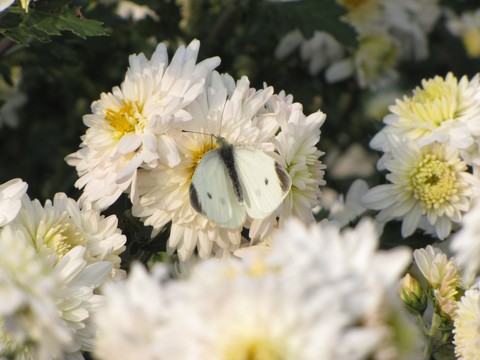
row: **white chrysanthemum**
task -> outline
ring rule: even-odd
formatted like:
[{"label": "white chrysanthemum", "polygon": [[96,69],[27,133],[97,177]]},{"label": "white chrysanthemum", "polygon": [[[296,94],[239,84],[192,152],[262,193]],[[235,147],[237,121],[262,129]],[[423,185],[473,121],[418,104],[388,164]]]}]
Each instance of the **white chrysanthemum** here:
[{"label": "white chrysanthemum", "polygon": [[170,236],[167,245],[168,252],[177,251],[182,260],[188,259],[197,247],[200,257],[205,258],[212,254],[231,253],[240,246],[240,229],[230,229],[222,228],[195,211],[190,204],[189,193],[189,185],[196,167],[205,153],[216,147],[215,138],[207,134],[220,135],[231,143],[246,143],[263,150],[273,150],[273,145],[270,141],[279,127],[275,114],[265,113],[264,105],[271,98],[273,91],[272,87],[257,91],[249,86],[249,81],[245,76],[235,84],[232,78],[213,72],[204,92],[189,106],[188,110],[192,116],[192,121],[185,125],[183,129],[204,133],[170,133],[180,155],[180,164],[171,168],[161,163],[154,171],[140,171],[138,181],[140,197],[138,203],[133,204],[133,214],[142,218],[145,223],[154,227],[154,233],[159,231],[163,226],[172,221]]},{"label": "white chrysanthemum", "polygon": [[62,351],[70,357],[79,357],[81,351],[91,351],[95,328],[90,319],[102,301],[102,296],[96,294],[98,288],[108,279],[114,276],[122,277],[123,271],[119,269],[120,263],[119,255],[124,249],[125,238],[116,227],[117,223],[115,216],[104,218],[95,210],[80,210],[78,204],[72,199],[67,198],[65,194],[59,193],[54,198],[53,202],[49,201],[42,207],[38,200],[31,201],[26,194],[22,200],[22,208],[16,218],[10,225],[15,231],[17,237],[23,237],[39,259],[44,263],[47,273],[54,281],[55,287],[51,292],[56,309],[56,314],[60,314],[60,319],[69,329],[70,344]]},{"label": "white chrysanthemum", "polygon": [[51,268],[38,255],[34,248],[23,232],[15,230],[11,224],[0,229],[0,357],[5,356],[15,359],[38,359],[45,360],[54,358],[60,355],[71,342],[71,335],[66,325],[61,319],[56,303],[55,291],[59,284],[51,272]]},{"label": "white chrysanthemum", "polygon": [[453,332],[454,336],[455,354],[458,359],[465,360],[479,359],[480,349],[480,291],[476,290],[467,290],[465,294],[458,303],[457,315],[455,319]]},{"label": "white chrysanthemum", "polygon": [[132,199],[136,200],[136,174],[139,167],[155,168],[159,160],[171,167],[180,162],[178,151],[165,132],[172,127],[179,126],[191,118],[184,108],[196,98],[203,89],[205,78],[219,63],[219,58],[212,58],[195,65],[200,44],[198,40],[193,40],[188,47],[180,47],[175,54],[170,65],[165,44],[159,44],[151,59],[147,60],[143,54],[129,56],[130,66],[121,87],[114,87],[111,93],[102,93],[100,99],[92,104],[92,113],[83,117],[88,130],[82,138],[81,149],[65,158],[69,164],[76,167],[80,177],[76,183],[77,187],[85,189],[80,201],[93,204],[97,209],[104,209],[113,203],[123,191],[129,191]]},{"label": "white chrysanthemum", "polygon": [[13,179],[0,185],[0,227],[4,226],[14,220],[20,210],[21,206],[22,198],[26,192],[28,185],[20,179]]},{"label": "white chrysanthemum", "polygon": [[470,278],[479,274],[480,266],[480,204],[477,204],[464,216],[461,230],[455,234],[451,243],[450,244],[450,249],[454,252],[457,263],[461,266],[464,271],[466,278]]},{"label": "white chrysanthemum", "polygon": [[478,185],[478,180],[469,172],[465,162],[461,161],[458,150],[444,144],[434,143],[420,148],[412,141],[390,137],[389,142],[392,156],[384,162],[385,168],[390,172],[386,177],[391,183],[377,186],[369,190],[362,200],[363,205],[373,210],[381,210],[377,217],[380,222],[389,221],[393,219],[402,219],[402,236],[406,237],[412,234],[419,225],[422,219],[426,219],[434,227],[437,238],[443,239],[449,235],[452,229],[452,225],[461,222],[463,213],[470,209],[470,203]]},{"label": "white chrysanthemum", "polygon": [[255,219],[251,222],[249,235],[252,239],[256,238],[265,239],[269,234],[276,221],[276,217],[280,214],[280,224],[293,215],[305,222],[314,221],[312,209],[319,204],[320,186],[325,185],[324,174],[325,165],[319,159],[324,153],[317,149],[317,145],[320,139],[320,128],[327,116],[319,111],[308,116],[303,115],[302,105],[298,103],[290,104],[280,97],[274,97],[272,107],[276,113],[282,130],[275,138],[276,153],[271,153],[288,173],[292,181],[291,189],[284,200],[279,214],[275,212],[270,216],[262,220]]},{"label": "white chrysanthemum", "polygon": [[[140,356],[146,359],[170,358],[180,359],[341,359],[394,358],[412,358],[411,347],[417,343],[416,333],[403,318],[401,304],[391,301],[401,274],[410,261],[410,252],[406,249],[397,249],[387,252],[376,252],[378,240],[371,223],[364,222],[354,230],[340,234],[338,228],[328,224],[315,225],[308,229],[298,221],[288,223],[275,239],[272,252],[262,257],[250,257],[241,262],[231,259],[223,261],[212,259],[199,263],[188,279],[166,281],[157,274],[149,277],[137,267],[124,284],[113,284],[106,289],[106,305],[98,314],[99,337],[95,354],[101,359],[132,359]],[[401,348],[395,341],[397,335],[407,335],[408,340]],[[395,320],[388,316],[395,310]],[[153,306],[145,306],[146,301]]]},{"label": "white chrysanthemum", "polygon": [[41,256],[51,258],[52,262],[57,263],[72,249],[78,246],[86,247],[85,260],[90,264],[105,261],[112,263],[114,269],[111,276],[123,276],[123,270],[120,270],[120,255],[125,249],[126,238],[117,227],[118,221],[115,215],[107,217],[100,215],[97,210],[80,209],[78,203],[63,193],[57,193],[54,197],[53,202],[48,199],[43,207],[38,200],[30,200],[26,195],[22,201],[22,209],[13,224],[24,231]]},{"label": "white chrysanthemum", "polygon": [[414,140],[421,146],[435,142],[446,143],[461,150],[461,156],[469,164],[480,165],[480,155],[476,144],[479,140],[480,130],[478,119],[480,115],[480,76],[476,75],[469,81],[465,75],[459,81],[449,72],[445,78],[438,76],[428,80],[422,80],[422,88],[417,87],[413,92],[413,97],[404,96],[403,101],[397,99],[396,104],[390,107],[391,113],[384,118],[385,127],[372,139],[370,146],[374,149],[389,153],[388,134],[394,133],[398,136]]}]

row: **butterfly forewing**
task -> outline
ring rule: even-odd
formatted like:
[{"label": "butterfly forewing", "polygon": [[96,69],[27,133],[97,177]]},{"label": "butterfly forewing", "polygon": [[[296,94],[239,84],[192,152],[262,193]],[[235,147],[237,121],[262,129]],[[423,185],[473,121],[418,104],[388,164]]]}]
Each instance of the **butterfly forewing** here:
[{"label": "butterfly forewing", "polygon": [[221,156],[219,149],[215,149],[210,151],[203,156],[195,171],[190,184],[190,201],[192,206],[195,210],[223,227],[234,228],[242,225],[245,221],[246,216],[244,206],[237,200],[232,182],[229,176],[228,171]]},{"label": "butterfly forewing", "polygon": [[244,205],[249,216],[255,219],[261,219],[266,217],[276,210],[283,200],[289,191],[291,186],[291,179],[285,170],[273,158],[262,151],[245,144],[235,144],[234,149],[235,161],[237,173],[243,190],[243,195]]}]

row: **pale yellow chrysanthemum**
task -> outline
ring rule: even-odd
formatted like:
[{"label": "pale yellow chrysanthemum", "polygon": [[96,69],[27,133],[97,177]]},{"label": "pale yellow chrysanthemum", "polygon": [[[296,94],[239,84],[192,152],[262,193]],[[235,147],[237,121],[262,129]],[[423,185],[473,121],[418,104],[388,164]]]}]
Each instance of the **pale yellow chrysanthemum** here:
[{"label": "pale yellow chrysanthemum", "polygon": [[387,137],[391,134],[410,139],[416,142],[420,147],[435,142],[446,143],[460,150],[460,154],[467,163],[476,165],[480,164],[480,154],[476,144],[480,138],[480,90],[480,78],[478,74],[470,80],[464,75],[459,81],[451,72],[444,78],[437,76],[432,79],[422,80],[422,88],[418,87],[414,90],[412,97],[404,96],[403,100],[396,100],[396,104],[389,108],[392,114],[387,115],[384,119],[385,126],[372,140],[370,144],[372,148],[388,153],[389,149]]},{"label": "pale yellow chrysanthemum", "polygon": [[434,293],[435,298],[441,313],[451,319],[455,319],[455,312],[457,308],[457,299],[459,291],[462,287],[461,276],[453,260],[448,258],[442,251],[429,245],[424,249],[418,249],[414,251],[415,262],[430,286]]},{"label": "pale yellow chrysanthemum", "polygon": [[469,210],[472,199],[479,182],[468,170],[466,163],[460,159],[458,149],[444,144],[434,143],[420,148],[412,141],[391,136],[389,140],[390,153],[388,158],[384,163],[385,167],[390,173],[385,176],[391,183],[377,186],[369,190],[362,199],[363,205],[370,209],[381,210],[376,219],[382,222],[398,219],[402,220],[402,236],[406,237],[412,234],[419,226],[423,226],[420,221],[427,221],[439,239],[443,239],[449,235],[453,225],[461,222],[463,213]]},{"label": "pale yellow chrysanthemum", "polygon": [[458,310],[457,308],[453,332],[454,336],[455,354],[459,360],[473,360],[480,359],[480,291],[471,289],[473,290],[467,290],[465,294],[458,303]]}]

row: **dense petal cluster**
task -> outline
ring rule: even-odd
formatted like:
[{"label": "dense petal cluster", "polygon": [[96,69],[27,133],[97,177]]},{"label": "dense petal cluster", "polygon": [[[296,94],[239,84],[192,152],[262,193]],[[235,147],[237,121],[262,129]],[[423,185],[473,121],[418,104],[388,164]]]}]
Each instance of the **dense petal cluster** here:
[{"label": "dense petal cluster", "polygon": [[[386,252],[376,250],[378,240],[372,222],[363,222],[355,229],[340,233],[338,227],[328,223],[306,227],[297,221],[291,221],[274,239],[272,251],[268,255],[247,257],[242,261],[232,259],[223,261],[212,259],[198,264],[187,278],[180,281],[166,280],[166,269],[158,266],[151,275],[138,265],[127,280],[107,287],[105,306],[97,313],[96,320],[99,329],[95,352],[99,359],[132,359],[141,354],[142,358],[209,359],[240,359],[251,358],[274,359],[403,358],[412,358],[418,338],[410,324],[402,315],[402,310],[390,295],[396,292],[396,286],[401,274],[410,260],[409,250],[399,249]],[[400,329],[409,340],[400,347],[396,342]],[[398,312],[394,319],[390,316],[393,309]]]},{"label": "dense petal cluster", "polygon": [[48,200],[43,207],[38,200],[31,200],[25,195],[26,183],[15,180],[3,185],[0,197],[13,194],[12,188],[18,188],[16,193],[22,193],[18,214],[10,223],[0,228],[0,293],[3,300],[0,309],[0,355],[20,359],[47,359],[64,357],[81,358],[81,351],[88,351],[92,349],[92,343],[96,329],[90,319],[104,298],[98,292],[99,287],[107,280],[113,277],[122,278],[125,273],[120,268],[120,254],[124,249],[125,238],[117,227],[116,216],[103,217],[95,210],[80,209],[78,203],[61,193],[55,195],[53,201]]},{"label": "dense petal cluster", "polygon": [[104,209],[110,205],[125,191],[131,192],[130,196],[136,198],[136,178],[137,170],[143,167],[150,168],[155,167],[158,161],[164,161],[169,167],[180,163],[179,155],[170,138],[165,134],[169,128],[180,126],[191,118],[184,108],[193,101],[203,89],[203,84],[210,71],[219,64],[219,58],[212,58],[195,65],[200,44],[198,40],[193,40],[188,47],[180,47],[168,65],[167,49],[163,43],[159,44],[151,59],[147,60],[144,54],[131,55],[129,61],[130,65],[124,81],[120,87],[114,87],[111,93],[102,93],[100,99],[92,104],[92,114],[84,115],[84,121],[88,129],[82,140],[81,149],[67,157],[67,163],[76,167],[80,177],[75,186],[85,188],[81,200],[99,209]]},{"label": "dense petal cluster", "polygon": [[88,127],[79,151],[67,157],[67,163],[76,166],[80,177],[75,185],[85,188],[80,200],[84,207],[103,209],[109,206],[124,192],[129,193],[133,214],[153,228],[153,235],[158,234],[166,225],[171,224],[167,248],[169,254],[177,251],[182,261],[186,261],[196,251],[201,258],[228,256],[240,247],[242,226],[232,229],[220,226],[196,211],[191,205],[189,187],[198,164],[207,152],[217,148],[219,138],[231,144],[246,144],[271,156],[283,167],[291,178],[293,185],[282,204],[264,219],[252,221],[248,217],[242,225],[251,229],[250,238],[266,239],[274,228],[289,215],[299,216],[306,221],[313,221],[312,209],[319,203],[319,186],[324,184],[324,166],[318,158],[324,154],[316,148],[320,135],[320,128],[325,119],[325,114],[318,112],[309,116],[304,115],[302,106],[283,93],[274,94],[273,88],[267,86],[259,90],[250,87],[249,81],[245,76],[237,81],[227,74],[222,75],[212,70],[218,63],[217,57],[195,64],[200,42],[194,40],[187,48],[179,47],[169,66],[165,46],[160,44],[149,61],[142,55],[130,57],[130,65],[124,83],[92,104],[92,113],[83,118]]},{"label": "dense petal cluster", "polygon": [[422,87],[417,87],[411,97],[405,96],[389,108],[391,113],[385,116],[384,121],[385,125],[370,142],[371,148],[384,152],[377,164],[377,169],[389,171],[386,177],[390,183],[378,186],[370,190],[363,198],[363,203],[366,207],[381,211],[378,216],[380,221],[388,221],[394,219],[402,220],[402,237],[410,236],[418,227],[444,240],[461,223],[463,215],[469,210],[478,192],[479,181],[476,175],[480,160],[478,148],[479,134],[478,120],[480,116],[480,79],[478,75],[469,80],[465,75],[459,82],[451,72],[444,78],[439,76],[422,81]]}]

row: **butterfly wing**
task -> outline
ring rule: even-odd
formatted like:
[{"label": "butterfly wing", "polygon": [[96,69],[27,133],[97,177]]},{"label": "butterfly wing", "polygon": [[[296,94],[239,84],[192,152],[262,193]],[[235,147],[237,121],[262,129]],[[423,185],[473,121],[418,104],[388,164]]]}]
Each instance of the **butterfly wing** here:
[{"label": "butterfly wing", "polygon": [[195,171],[190,184],[190,201],[193,208],[198,212],[223,227],[232,228],[241,226],[245,221],[246,216],[245,209],[237,199],[234,192],[231,180],[224,163],[220,155],[219,149],[214,149],[205,154],[198,165]]},{"label": "butterfly wing", "polygon": [[245,144],[234,144],[234,154],[238,177],[242,186],[243,190],[244,205],[249,216],[255,219],[263,219],[275,211],[282,202],[290,190],[291,184],[291,180],[288,174],[276,160],[262,151]]}]

